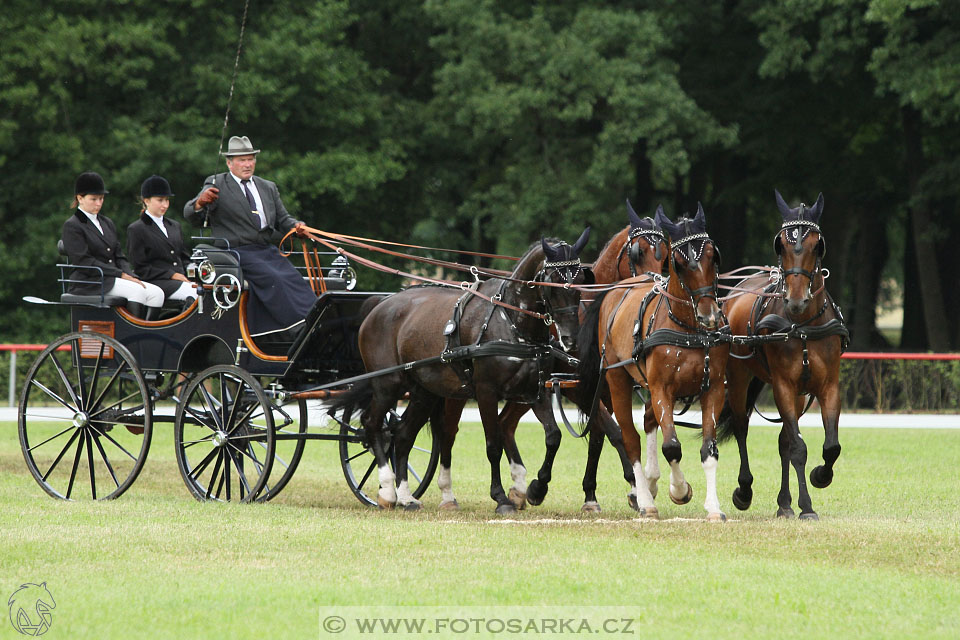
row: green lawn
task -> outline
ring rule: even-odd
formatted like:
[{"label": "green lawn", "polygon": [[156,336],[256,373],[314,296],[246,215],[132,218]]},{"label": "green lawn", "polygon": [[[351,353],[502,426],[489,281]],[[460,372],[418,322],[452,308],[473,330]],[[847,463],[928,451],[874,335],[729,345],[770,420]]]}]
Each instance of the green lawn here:
[{"label": "green lawn", "polygon": [[[169,425],[157,425],[151,456],[140,479],[128,493],[113,503],[63,503],[48,498],[26,472],[13,423],[0,423],[0,596],[12,594],[21,583],[46,583],[57,602],[48,638],[318,638],[320,607],[366,605],[498,605],[589,606],[612,605],[627,609],[637,621],[634,631],[647,637],[734,638],[956,638],[960,627],[960,509],[956,461],[960,455],[960,430],[850,430],[840,433],[843,450],[832,487],[812,494],[820,523],[774,520],[779,479],[775,428],[754,428],[751,438],[755,480],[754,508],[741,514],[729,503],[739,463],[734,444],[721,448],[719,480],[721,502],[731,521],[713,526],[703,521],[703,478],[695,434],[683,431],[684,468],[695,492],[693,502],[680,508],[666,499],[665,474],[658,501],[662,522],[637,522],[625,502],[626,486],[611,450],[605,449],[598,494],[604,511],[599,518],[580,515],[584,444],[565,437],[545,506],[529,508],[507,522],[494,516],[479,425],[462,426],[454,457],[454,488],[462,508],[458,513],[438,512],[439,492],[432,486],[420,513],[382,512],[363,507],[345,487],[334,443],[311,442],[297,476],[283,494],[268,505],[199,504],[189,496],[176,468]],[[531,468],[542,456],[541,430],[525,425],[518,435]],[[805,434],[812,464],[818,463],[823,431],[810,428]],[[9,623],[0,623],[0,638],[20,637]]]}]

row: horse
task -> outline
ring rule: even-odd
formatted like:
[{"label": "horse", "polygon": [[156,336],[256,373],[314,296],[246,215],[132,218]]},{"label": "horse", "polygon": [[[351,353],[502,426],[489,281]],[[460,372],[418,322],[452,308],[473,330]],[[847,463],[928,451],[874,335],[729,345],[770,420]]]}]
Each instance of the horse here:
[{"label": "horse", "polygon": [[[706,478],[705,508],[708,521],[726,521],[715,490],[718,453],[715,428],[724,397],[724,372],[729,349],[726,324],[717,301],[717,283],[720,252],[706,231],[705,215],[700,204],[693,219],[685,215],[674,224],[658,207],[655,220],[668,234],[668,280],[650,284],[636,281],[634,288],[603,293],[589,308],[578,339],[582,353],[578,373],[582,394],[610,402],[621,429],[626,451],[636,476],[638,510],[641,518],[656,519],[660,516],[654,502],[660,472],[656,454],[657,426],[663,431],[662,453],[671,466],[669,498],[677,504],[686,504],[692,497],[692,489],[679,468],[682,452],[673,421],[674,404],[678,397],[699,397],[703,416],[701,459]],[[632,397],[635,384],[649,390],[650,398],[643,417],[648,448],[646,471],[641,465],[641,443],[632,417]]]},{"label": "horse", "polygon": [[[507,495],[517,509],[524,509],[526,504],[540,505],[545,498],[552,475],[552,467],[561,439],[561,430],[557,428],[549,398],[542,398],[533,405],[507,401],[499,416],[505,450],[513,483]],[[627,200],[628,224],[605,244],[592,266],[595,284],[609,284],[645,273],[650,278],[661,273],[663,262],[666,256],[664,235],[652,217],[640,218]],[[582,484],[585,496],[582,512],[600,512],[600,507],[595,494],[597,469],[605,435],[620,454],[625,480],[630,486],[628,501],[636,509],[634,474],[623,447],[620,430],[605,407],[599,406],[597,420],[590,423],[587,461]],[[521,418],[532,408],[545,430],[545,457],[535,479],[526,485],[526,469],[516,444],[515,433]],[[444,410],[445,437],[441,448],[438,484],[442,494],[441,509],[455,509],[459,506],[453,493],[450,472],[451,452],[465,400],[447,400]],[[581,297],[582,305],[592,301],[597,294],[585,289]],[[565,395],[578,404],[579,396],[575,388],[566,390]]]},{"label": "horse", "polygon": [[[365,406],[361,418],[377,461],[379,482],[378,505],[382,508],[420,508],[421,504],[411,495],[406,478],[406,460],[417,434],[427,419],[438,414],[443,398],[475,398],[481,415],[491,470],[490,496],[497,504],[497,514],[515,511],[502,486],[499,467],[503,446],[497,411],[499,401],[508,399],[532,402],[542,394],[543,376],[553,368],[552,360],[559,354],[549,344],[551,324],[556,329],[561,346],[574,350],[578,327],[579,289],[568,286],[592,281],[592,274],[580,264],[579,255],[589,238],[589,226],[573,245],[542,240],[528,248],[508,278],[492,278],[467,291],[415,286],[392,295],[375,305],[359,329],[359,349],[367,372],[395,369],[358,383],[331,406],[331,411],[354,406]],[[384,417],[408,389],[411,397],[395,433],[396,476],[390,467],[382,431]]]},{"label": "horse", "polygon": [[803,394],[810,394],[819,401],[825,433],[822,455],[824,463],[810,471],[810,483],[822,489],[832,482],[834,465],[840,454],[838,423],[841,406],[839,383],[840,360],[849,335],[839,309],[826,291],[822,263],[825,252],[825,240],[818,224],[824,205],[822,192],[813,206],[789,207],[775,189],[776,204],[784,222],[774,239],[774,248],[779,260],[779,278],[773,283],[767,275],[751,277],[736,286],[750,292],[730,298],[722,305],[733,333],[739,335],[758,336],[744,345],[733,345],[727,371],[727,397],[718,426],[718,437],[721,442],[735,435],[740,455],[740,469],[732,500],[737,509],[746,510],[751,505],[753,476],[750,471],[747,447],[748,419],[758,395],[765,385],[770,384],[783,423],[778,441],[781,464],[781,487],[777,500],[777,517],[793,518],[788,467],[794,467],[798,480],[800,519],[818,520],[804,479],[807,449],[799,431],[798,418],[803,412]]}]

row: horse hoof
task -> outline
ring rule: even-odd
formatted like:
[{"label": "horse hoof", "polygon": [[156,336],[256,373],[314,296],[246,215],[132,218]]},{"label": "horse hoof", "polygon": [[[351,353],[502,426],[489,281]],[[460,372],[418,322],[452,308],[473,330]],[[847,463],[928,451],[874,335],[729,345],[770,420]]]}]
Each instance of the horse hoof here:
[{"label": "horse hoof", "polygon": [[542,504],[548,491],[548,485],[542,483],[537,479],[535,479],[528,485],[526,497],[526,502],[534,506],[538,506]]},{"label": "horse hoof", "polygon": [[810,483],[817,488],[825,488],[831,484],[833,477],[833,470],[821,465],[813,469],[810,474]]},{"label": "horse hoof", "polygon": [[708,514],[706,518],[708,522],[726,522],[727,518],[723,512],[714,512]]},{"label": "horse hoof", "polygon": [[590,501],[584,503],[581,508],[581,512],[586,513],[601,513],[601,508],[598,502],[594,501]]},{"label": "horse hoof", "polygon": [[414,511],[418,511],[422,508],[422,504],[418,501],[415,500],[405,504],[401,504],[400,507],[405,511],[411,512]]},{"label": "horse hoof", "polygon": [[516,507],[511,503],[506,504],[499,504],[496,509],[496,513],[499,515],[504,515],[515,514],[517,511]]},{"label": "horse hoof", "polygon": [[445,501],[440,503],[439,508],[441,510],[447,510],[451,511],[455,510],[459,510],[459,505],[456,499]]},{"label": "horse hoof", "polygon": [[751,506],[752,500],[752,489],[743,489],[739,487],[733,490],[732,501],[737,510],[746,511]]},{"label": "horse hoof", "polygon": [[631,494],[627,494],[628,503],[631,508],[635,511],[641,511],[635,494],[629,493]]},{"label": "horse hoof", "polygon": [[787,519],[791,519],[795,517],[794,511],[789,507],[779,507],[776,513],[776,517],[781,518]]},{"label": "horse hoof", "polygon": [[820,516],[815,512],[812,511],[808,512],[802,512],[799,516],[799,520],[804,521],[818,521]]},{"label": "horse hoof", "polygon": [[516,489],[515,488],[511,488],[508,495],[508,498],[513,505],[519,510],[523,510],[525,508],[527,500],[527,496]]},{"label": "horse hoof", "polygon": [[659,520],[659,515],[657,507],[649,507],[647,508],[639,508],[638,510],[640,519],[655,520]]},{"label": "horse hoof", "polygon": [[397,504],[394,502],[390,502],[383,498],[378,495],[377,504],[378,508],[382,510],[393,510]]},{"label": "horse hoof", "polygon": [[693,494],[692,486],[686,483],[686,496],[679,498],[674,497],[671,485],[671,491],[669,492],[671,501],[678,505],[685,505],[691,501]]}]

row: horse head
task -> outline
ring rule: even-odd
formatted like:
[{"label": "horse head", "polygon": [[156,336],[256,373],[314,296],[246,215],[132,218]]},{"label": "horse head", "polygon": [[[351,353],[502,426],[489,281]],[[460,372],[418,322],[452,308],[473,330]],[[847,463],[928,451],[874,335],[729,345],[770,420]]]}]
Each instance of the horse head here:
[{"label": "horse head", "polygon": [[796,208],[789,207],[783,199],[779,191],[775,190],[776,204],[784,222],[774,241],[774,248],[778,256],[782,279],[781,289],[787,315],[793,320],[799,319],[809,311],[814,295],[814,281],[820,273],[822,259],[825,253],[825,243],[818,222],[821,216],[824,201],[822,192],[812,208],[802,203]]},{"label": "horse head", "polygon": [[579,328],[579,306],[581,295],[580,290],[568,285],[594,284],[594,277],[590,269],[582,266],[579,256],[587,242],[590,232],[589,225],[572,246],[564,242],[552,243],[541,237],[541,246],[544,256],[544,260],[535,279],[536,282],[558,284],[564,286],[537,286],[541,302],[546,312],[554,322],[561,345],[566,352],[576,352],[576,338]]},{"label": "horse head", "polygon": [[705,214],[699,202],[697,212],[692,219],[686,213],[675,224],[664,214],[662,208],[658,208],[655,221],[669,234],[671,244],[669,265],[672,279],[676,275],[684,292],[690,296],[698,324],[713,331],[720,326],[722,315],[717,302],[717,291],[718,271],[721,261],[720,253],[714,242],[706,232]]},{"label": "horse head", "polygon": [[[640,218],[627,199],[626,203],[630,227],[627,254],[631,264],[631,271],[635,273],[644,273],[648,272],[657,273],[661,272],[666,249],[666,243],[663,231],[654,219],[649,217]],[[663,216],[662,206],[658,206],[657,214]]]}]

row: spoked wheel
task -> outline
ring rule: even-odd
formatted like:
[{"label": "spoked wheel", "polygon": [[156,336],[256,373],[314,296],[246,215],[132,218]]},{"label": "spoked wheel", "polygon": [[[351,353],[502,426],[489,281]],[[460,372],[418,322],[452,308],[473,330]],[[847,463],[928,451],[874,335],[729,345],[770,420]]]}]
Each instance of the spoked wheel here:
[{"label": "spoked wheel", "polygon": [[[307,432],[308,426],[307,404],[305,400],[299,400],[296,406],[300,416],[296,416],[293,410],[294,405],[276,406],[272,409],[275,426],[275,445],[272,471],[262,491],[256,499],[259,502],[269,501],[278,495],[292,478],[302,457],[306,440],[301,436]],[[254,446],[265,452],[265,443],[257,442]]]},{"label": "spoked wheel", "polygon": [[[332,416],[340,425],[340,435],[339,446],[341,465],[348,485],[356,497],[365,504],[377,507],[377,495],[379,488],[379,479],[375,457],[366,437],[364,427],[348,408],[341,414]],[[408,481],[413,496],[418,499],[426,492],[437,468],[440,450],[440,442],[431,425],[427,424],[420,431],[408,458]],[[389,411],[385,421],[387,441],[391,443],[386,452],[396,473],[396,460],[392,443],[394,431],[402,415],[396,411]]]},{"label": "spoked wheel", "polygon": [[132,485],[144,465],[152,437],[152,410],[148,386],[131,353],[114,338],[91,332],[76,332],[62,336],[45,348],[28,371],[19,406],[19,437],[24,458],[33,477],[48,494],[56,498],[105,500],[118,497]]},{"label": "spoked wheel", "polygon": [[174,438],[177,461],[182,476],[191,493],[199,500],[212,500],[250,502],[256,498],[267,482],[274,460],[274,421],[273,406],[256,379],[244,370],[232,365],[216,365],[201,372],[190,382],[181,398],[176,417]]}]

